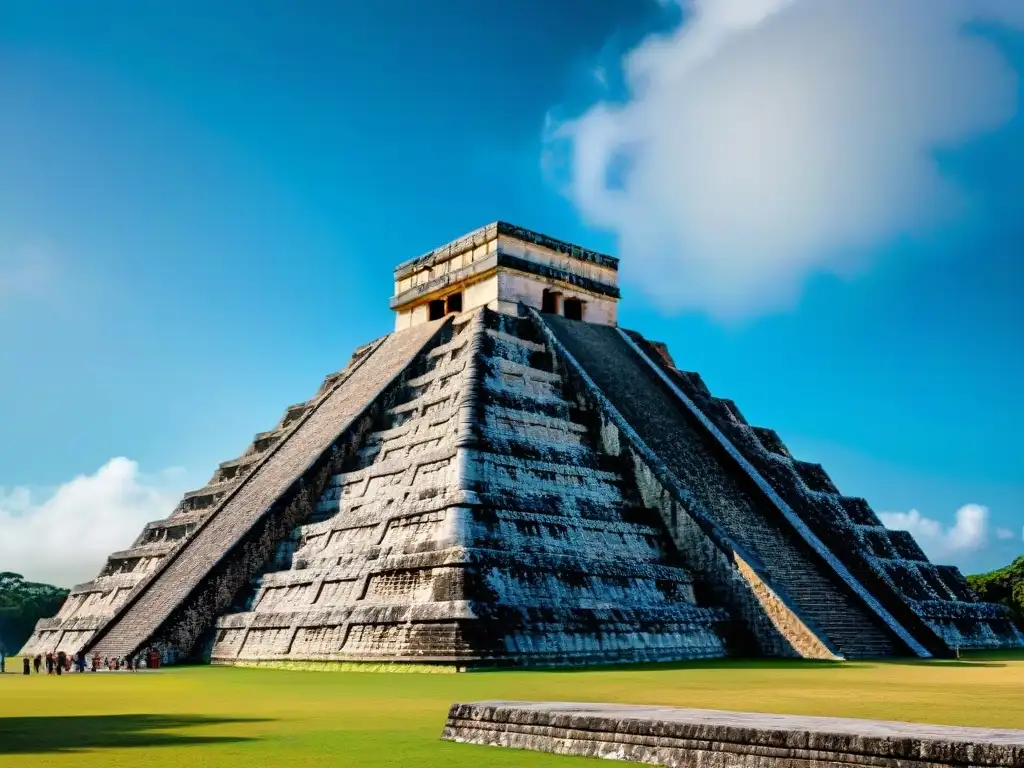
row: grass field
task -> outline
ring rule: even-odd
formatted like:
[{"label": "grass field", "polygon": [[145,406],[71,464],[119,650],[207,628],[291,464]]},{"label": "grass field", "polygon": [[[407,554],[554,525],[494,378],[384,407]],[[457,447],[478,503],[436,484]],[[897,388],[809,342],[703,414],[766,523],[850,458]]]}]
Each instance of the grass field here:
[{"label": "grass field", "polygon": [[448,706],[453,702],[498,698],[624,702],[875,718],[1024,729],[1024,654],[990,654],[953,662],[905,663],[719,662],[611,670],[445,674],[286,671],[198,667],[173,668],[134,675],[122,673],[22,677],[18,660],[11,660],[0,684],[0,766],[133,766],[191,768],[328,765],[469,768],[596,765],[589,760],[439,742]]}]

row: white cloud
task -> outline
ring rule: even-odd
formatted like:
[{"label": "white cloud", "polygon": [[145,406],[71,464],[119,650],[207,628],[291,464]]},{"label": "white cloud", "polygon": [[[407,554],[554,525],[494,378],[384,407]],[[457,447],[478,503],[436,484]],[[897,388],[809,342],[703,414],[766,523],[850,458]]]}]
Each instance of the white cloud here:
[{"label": "white cloud", "polygon": [[[1000,540],[1011,540],[1017,538],[1017,534],[1011,529],[1003,527],[996,528],[996,537]],[[1024,539],[1024,534],[1022,534],[1022,539]]]},{"label": "white cloud", "polygon": [[30,580],[46,582],[68,587],[95,577],[109,553],[129,547],[146,522],[168,516],[181,496],[182,470],[167,470],[152,476],[141,474],[136,462],[120,457],[111,459],[92,475],[81,475],[62,485],[45,498],[37,501],[34,493],[27,488],[0,489],[0,569],[20,573]]},{"label": "white cloud", "polygon": [[967,504],[956,510],[954,523],[949,525],[922,515],[915,509],[905,512],[883,512],[878,515],[886,527],[892,529],[909,531],[930,558],[940,559],[944,557],[975,552],[984,548],[988,542],[989,508],[976,504]]},{"label": "white cloud", "polygon": [[1016,111],[1016,74],[993,45],[964,26],[982,21],[1024,29],[1024,3],[1016,0],[675,0],[686,12],[685,21],[673,34],[649,37],[624,58],[622,71],[630,94],[625,104],[598,103],[574,121],[549,121],[545,168],[555,167],[563,151],[570,167],[565,190],[586,219],[617,234],[623,270],[667,309],[697,308],[727,319],[788,307],[810,275],[824,271],[846,277],[865,267],[866,252],[899,238],[928,233],[941,220],[952,220],[970,204],[968,194],[938,172],[933,151],[960,145],[1005,123]]}]

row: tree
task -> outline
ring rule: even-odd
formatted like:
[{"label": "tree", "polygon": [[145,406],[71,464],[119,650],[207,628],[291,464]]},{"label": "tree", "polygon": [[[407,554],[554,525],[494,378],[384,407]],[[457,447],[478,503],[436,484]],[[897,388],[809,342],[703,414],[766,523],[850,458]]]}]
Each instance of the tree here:
[{"label": "tree", "polygon": [[17,653],[28,639],[37,621],[41,618],[52,616],[57,613],[67,596],[68,590],[45,584],[28,582],[19,574],[8,572],[0,572],[0,649],[9,654]]},{"label": "tree", "polygon": [[971,586],[984,601],[1007,605],[1015,614],[1018,623],[1024,628],[1024,556],[1020,556],[1006,567],[988,573],[970,576],[966,577]]}]

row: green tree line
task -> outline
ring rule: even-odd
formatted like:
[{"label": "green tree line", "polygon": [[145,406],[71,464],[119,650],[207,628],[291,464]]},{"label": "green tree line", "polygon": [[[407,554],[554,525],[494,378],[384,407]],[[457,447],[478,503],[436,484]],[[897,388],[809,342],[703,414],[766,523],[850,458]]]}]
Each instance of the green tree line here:
[{"label": "green tree line", "polygon": [[1007,605],[1016,615],[1018,623],[1024,628],[1024,556],[1020,556],[1007,566],[989,573],[969,576],[967,578],[970,585],[984,601]]},{"label": "green tree line", "polygon": [[45,584],[26,581],[20,574],[9,572],[0,572],[0,651],[5,651],[7,655],[16,654],[22,647],[30,635],[38,619],[55,615],[67,596],[68,590]]}]

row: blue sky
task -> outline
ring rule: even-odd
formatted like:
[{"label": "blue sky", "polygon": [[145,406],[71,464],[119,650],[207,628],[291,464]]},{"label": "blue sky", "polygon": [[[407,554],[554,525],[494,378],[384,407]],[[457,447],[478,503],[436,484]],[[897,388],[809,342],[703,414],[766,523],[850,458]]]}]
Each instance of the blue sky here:
[{"label": "blue sky", "polygon": [[[700,371],[715,393],[735,399],[751,422],[775,428],[801,458],[822,462],[841,488],[911,526],[934,555],[970,570],[998,565],[1024,550],[1024,411],[1018,399],[1023,379],[1024,118],[1017,111],[1024,51],[1020,14],[997,0],[980,20],[954,0],[923,22],[919,0],[877,21],[838,1],[833,15],[801,9],[807,0],[728,0],[744,12],[716,17],[703,0],[687,8],[644,0],[338,3],[230,2],[60,3],[0,0],[0,517],[0,566],[59,581],[87,577],[146,520],[166,513],[179,491],[198,485],[346,361],[353,347],[389,331],[392,266],[499,217],[623,257],[621,323],[667,343],[681,367]],[[848,32],[829,48],[812,41],[830,26]],[[82,527],[96,528],[80,556]]]}]

